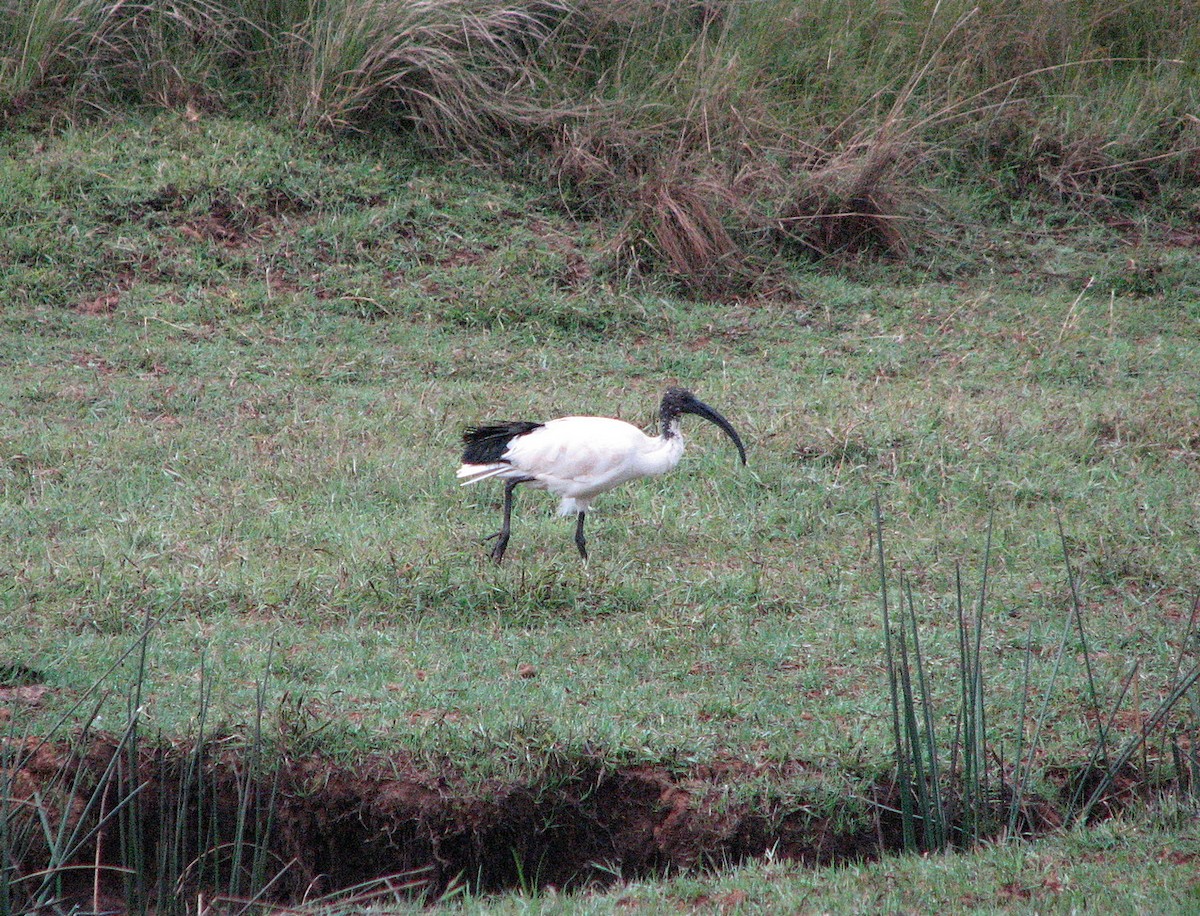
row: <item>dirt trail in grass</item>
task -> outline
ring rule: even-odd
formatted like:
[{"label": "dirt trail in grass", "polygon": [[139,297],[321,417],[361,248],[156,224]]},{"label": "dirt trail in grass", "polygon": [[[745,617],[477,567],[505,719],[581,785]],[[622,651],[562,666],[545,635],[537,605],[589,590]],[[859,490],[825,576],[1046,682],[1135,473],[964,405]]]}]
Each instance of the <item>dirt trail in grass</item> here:
[{"label": "dirt trail in grass", "polygon": [[[614,769],[589,761],[563,762],[558,773],[545,773],[536,783],[468,782],[460,773],[419,768],[405,756],[373,757],[350,767],[318,757],[264,761],[215,741],[202,748],[166,744],[134,751],[106,737],[84,745],[6,746],[0,777],[15,814],[8,829],[29,838],[16,874],[36,875],[52,860],[35,808],[55,827],[64,821],[81,840],[60,872],[56,896],[83,906],[125,910],[131,869],[138,875],[136,892],[151,902],[161,894],[219,897],[234,887],[244,900],[268,885],[261,899],[290,903],[365,886],[391,875],[428,899],[462,884],[477,892],[536,887],[570,888],[691,868],[729,865],[766,853],[812,865],[871,859],[903,845],[895,793],[879,786],[832,816],[828,799],[820,806],[794,798],[785,803],[733,801],[732,788],[755,775],[737,763],[700,768],[683,775],[649,765]],[[1033,834],[1061,824],[1053,805],[1040,803],[1025,809],[1024,827]],[[1114,810],[1133,795],[1134,781],[1126,779],[1105,810]]]}]

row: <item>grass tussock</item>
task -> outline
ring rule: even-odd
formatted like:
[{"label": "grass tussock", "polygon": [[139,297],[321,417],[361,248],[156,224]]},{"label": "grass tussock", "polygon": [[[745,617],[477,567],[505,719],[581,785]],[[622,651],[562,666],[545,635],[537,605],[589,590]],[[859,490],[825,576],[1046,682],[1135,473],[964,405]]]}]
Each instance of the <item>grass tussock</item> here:
[{"label": "grass tussock", "polygon": [[820,258],[829,258],[845,255],[880,254],[900,257],[907,254],[919,232],[916,208],[921,190],[905,180],[910,174],[918,157],[911,151],[903,149],[901,142],[860,140],[839,151],[804,175],[794,192],[785,203],[775,228],[781,242]]},{"label": "grass tussock", "polygon": [[18,112],[25,108],[33,94],[41,90],[67,92],[81,79],[88,62],[107,41],[115,25],[115,15],[111,7],[88,0],[35,0],[28,4],[7,3],[0,18],[0,39],[3,43],[3,53],[0,57],[0,107],[7,112]]},{"label": "grass tussock", "polygon": [[[509,135],[527,101],[506,98],[506,91],[527,75],[522,66],[532,48],[545,41],[555,16],[553,3],[540,10],[469,0],[427,0],[401,4],[386,0],[327,0],[309,7],[308,14],[293,25],[279,54],[282,72],[272,76],[281,112],[296,123],[342,130],[356,126],[373,117],[411,123],[434,145],[451,146],[462,138],[472,138],[478,147],[489,147],[499,136]],[[273,24],[265,20],[258,25],[265,31]]]}]

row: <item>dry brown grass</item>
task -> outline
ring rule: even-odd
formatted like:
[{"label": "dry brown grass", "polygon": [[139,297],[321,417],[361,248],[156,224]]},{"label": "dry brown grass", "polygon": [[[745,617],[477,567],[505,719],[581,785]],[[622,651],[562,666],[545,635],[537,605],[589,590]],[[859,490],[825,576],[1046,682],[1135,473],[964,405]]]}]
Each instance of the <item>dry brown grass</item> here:
[{"label": "dry brown grass", "polygon": [[870,253],[904,257],[910,250],[912,236],[920,229],[915,207],[923,193],[910,178],[919,156],[902,141],[877,139],[854,142],[817,165],[802,176],[794,197],[785,203],[775,226],[780,243],[822,258]]},{"label": "dry brown grass", "polygon": [[417,0],[401,4],[387,0],[327,0],[320,14],[297,22],[287,40],[286,66],[290,72],[280,83],[280,106],[296,122],[340,130],[359,127],[376,117],[410,123],[433,145],[448,148],[492,149],[526,117],[537,117],[541,109],[526,96],[509,90],[529,75],[524,63],[531,49],[546,39],[557,4],[543,3],[536,9],[481,0]]},{"label": "dry brown grass", "polygon": [[734,201],[727,188],[674,183],[668,178],[661,178],[644,184],[634,202],[635,219],[648,231],[656,253],[671,274],[680,279],[693,291],[718,298],[738,292],[752,277],[744,253],[732,237],[722,217],[734,210]]},{"label": "dry brown grass", "polygon": [[690,293],[721,299],[748,293],[763,272],[755,263],[753,233],[762,220],[754,209],[760,192],[745,175],[726,176],[719,162],[692,149],[681,151],[678,136],[654,129],[640,131],[612,124],[601,135],[589,130],[587,125],[578,124],[560,133],[551,154],[550,168],[568,206],[577,211],[616,218],[621,226],[609,246],[626,272],[664,271]]}]

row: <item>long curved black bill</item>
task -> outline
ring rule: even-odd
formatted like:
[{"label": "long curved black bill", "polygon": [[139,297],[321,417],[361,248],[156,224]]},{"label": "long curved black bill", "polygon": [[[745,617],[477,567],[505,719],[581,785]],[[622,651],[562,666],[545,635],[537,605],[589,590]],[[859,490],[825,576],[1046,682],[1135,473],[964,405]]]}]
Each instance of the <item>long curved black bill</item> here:
[{"label": "long curved black bill", "polygon": [[737,448],[743,466],[747,463],[745,449],[739,435],[730,423],[719,412],[695,398],[691,398],[681,409],[685,412],[699,416],[711,422],[725,432],[731,439]]}]

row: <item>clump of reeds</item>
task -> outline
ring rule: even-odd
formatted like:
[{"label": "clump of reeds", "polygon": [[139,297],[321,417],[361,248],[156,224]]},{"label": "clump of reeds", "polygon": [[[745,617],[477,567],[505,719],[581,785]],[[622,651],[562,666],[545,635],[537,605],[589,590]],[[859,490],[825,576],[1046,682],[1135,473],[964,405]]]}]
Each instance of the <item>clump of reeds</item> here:
[{"label": "clump of reeds", "polygon": [[[1007,837],[1015,838],[1089,819],[1096,811],[1114,802],[1117,785],[1156,780],[1193,792],[1200,759],[1191,740],[1196,728],[1195,684],[1200,683],[1200,663],[1183,671],[1183,649],[1157,707],[1143,721],[1137,733],[1118,745],[1112,728],[1139,668],[1135,661],[1113,699],[1094,679],[1083,610],[1064,534],[1060,531],[1071,603],[1040,703],[1031,710],[1033,652],[1030,635],[1026,641],[1015,745],[1009,758],[991,736],[997,714],[989,703],[982,653],[992,535],[989,525],[978,598],[972,611],[964,600],[961,571],[956,570],[959,699],[952,736],[939,736],[937,722],[946,716],[937,706],[928,682],[911,583],[901,576],[897,603],[889,590],[881,506],[875,499],[876,541],[895,768],[895,805],[905,849],[929,851]],[[1068,791],[1056,799],[1034,798],[1030,789],[1045,773],[1036,762],[1043,729],[1072,635],[1078,638],[1085,682],[1081,691],[1094,732],[1091,750],[1069,779]],[[1135,757],[1157,736],[1164,744],[1157,759],[1166,760],[1165,745],[1170,742],[1174,774],[1152,773],[1146,754],[1134,770]],[[1185,648],[1194,636],[1199,598],[1182,643]],[[1188,696],[1193,704],[1177,722],[1171,716]]]},{"label": "clump of reeds", "polygon": [[301,124],[343,129],[363,124],[370,119],[394,119],[415,125],[430,142],[448,148],[465,143],[488,149],[522,118],[523,110],[532,105],[512,91],[528,74],[525,64],[533,50],[546,41],[561,11],[554,4],[512,5],[476,0],[420,0],[404,3],[387,0],[326,0],[311,5],[307,15],[292,23],[274,56],[283,71],[274,75],[281,112]]},{"label": "clump of reeds", "polygon": [[[236,805],[218,797],[210,769],[216,758],[207,723],[213,687],[201,660],[197,710],[197,730],[184,753],[167,754],[161,738],[151,746],[142,721],[142,695],[147,673],[147,649],[157,624],[149,618],[139,637],[40,737],[29,733],[29,718],[9,714],[7,732],[0,736],[0,912],[76,912],[183,913],[206,910],[203,894],[236,904],[241,912],[263,899],[281,874],[268,849],[280,764],[268,752],[264,728],[267,674],[259,682],[254,728],[244,738],[244,760],[234,771]],[[98,732],[100,711],[112,703],[114,686],[124,679],[127,665],[133,669],[125,691],[125,718],[118,735]],[[81,728],[67,725],[90,702]]]}]

